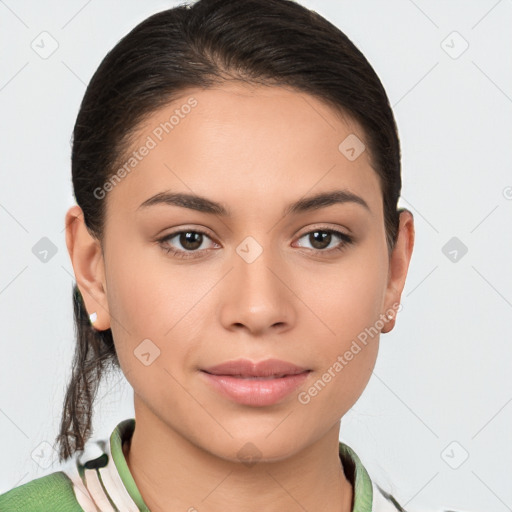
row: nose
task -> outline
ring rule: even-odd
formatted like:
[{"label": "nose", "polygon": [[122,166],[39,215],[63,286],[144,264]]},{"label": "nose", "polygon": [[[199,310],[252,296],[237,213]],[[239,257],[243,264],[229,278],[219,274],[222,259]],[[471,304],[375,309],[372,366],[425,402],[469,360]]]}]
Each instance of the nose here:
[{"label": "nose", "polygon": [[260,336],[270,331],[274,334],[289,329],[294,323],[296,316],[295,304],[297,299],[290,287],[291,273],[285,262],[281,260],[269,249],[265,249],[253,239],[242,242],[233,256],[233,267],[226,279],[221,300],[221,319],[226,329],[244,329],[253,335]]}]

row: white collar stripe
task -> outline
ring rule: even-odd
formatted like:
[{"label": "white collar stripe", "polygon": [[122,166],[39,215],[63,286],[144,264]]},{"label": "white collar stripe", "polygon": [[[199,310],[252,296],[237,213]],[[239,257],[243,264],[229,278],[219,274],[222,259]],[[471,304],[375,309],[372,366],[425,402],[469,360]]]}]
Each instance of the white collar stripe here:
[{"label": "white collar stripe", "polygon": [[113,507],[112,507],[108,498],[98,477],[97,470],[95,469],[85,469],[85,474],[86,484],[90,494],[92,498],[95,502],[99,510],[103,512],[116,512]]}]

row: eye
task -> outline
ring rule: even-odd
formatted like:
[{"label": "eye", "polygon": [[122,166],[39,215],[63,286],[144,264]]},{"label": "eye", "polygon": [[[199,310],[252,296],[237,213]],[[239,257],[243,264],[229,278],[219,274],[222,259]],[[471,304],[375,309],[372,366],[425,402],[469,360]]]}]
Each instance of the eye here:
[{"label": "eye", "polygon": [[[204,237],[210,239],[210,238],[205,231],[188,229],[186,230],[176,231],[158,240],[159,244],[164,252],[171,253],[175,256],[183,259],[196,257],[194,253],[200,252],[208,249],[202,247],[204,241]],[[172,246],[169,246],[169,242],[176,238],[178,243],[185,249],[183,250],[177,249]]]},{"label": "eye", "polygon": [[[308,248],[317,253],[327,253],[329,254],[333,251],[338,251],[342,250],[347,246],[353,243],[354,241],[352,237],[340,231],[328,228],[319,227],[302,235],[299,239],[306,238],[311,243],[312,247]],[[336,239],[342,240],[336,244]],[[334,242],[334,246],[329,247],[333,241]]]}]

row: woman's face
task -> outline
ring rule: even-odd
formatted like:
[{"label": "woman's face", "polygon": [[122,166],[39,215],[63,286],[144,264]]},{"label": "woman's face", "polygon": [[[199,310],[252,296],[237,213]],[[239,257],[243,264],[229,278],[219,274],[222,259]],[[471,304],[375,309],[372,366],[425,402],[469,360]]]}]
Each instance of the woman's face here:
[{"label": "woman's face", "polygon": [[[191,89],[178,100],[149,117],[138,132],[115,185],[106,185],[107,216],[104,243],[105,286],[110,322],[121,367],[134,390],[137,419],[161,422],[184,438],[207,451],[227,459],[238,460],[252,450],[267,461],[286,457],[338,427],[340,419],[361,395],[371,375],[378,354],[379,332],[389,330],[392,322],[382,320],[387,311],[395,315],[407,268],[393,284],[388,280],[390,267],[384,228],[382,191],[363,144],[364,134],[356,123],[348,124],[315,97],[276,87],[228,85],[211,90]],[[300,377],[263,380],[208,376],[204,369],[241,358],[256,362],[276,358],[310,371]],[[337,191],[358,196],[361,200],[324,200],[310,205],[307,198]],[[150,198],[166,192],[202,198],[162,202],[143,206]]]}]

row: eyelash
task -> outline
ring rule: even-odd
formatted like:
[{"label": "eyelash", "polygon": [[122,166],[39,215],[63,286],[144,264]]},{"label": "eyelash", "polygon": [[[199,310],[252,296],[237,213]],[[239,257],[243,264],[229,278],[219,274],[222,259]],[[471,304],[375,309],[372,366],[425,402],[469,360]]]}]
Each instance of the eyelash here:
[{"label": "eyelash", "polygon": [[[177,231],[169,234],[164,237],[157,240],[162,250],[166,253],[178,258],[183,259],[196,258],[195,253],[201,252],[201,250],[189,251],[177,250],[164,244],[167,241],[183,233],[199,233],[208,237],[211,238],[206,232],[199,229],[184,229],[186,230]],[[354,239],[350,236],[340,231],[330,228],[317,227],[317,228],[305,233],[299,237],[299,239],[318,231],[333,234],[339,237],[344,242],[333,248],[327,250],[317,249],[306,249],[317,254],[325,253],[330,254],[336,251],[342,251],[349,245],[354,243]]]}]

